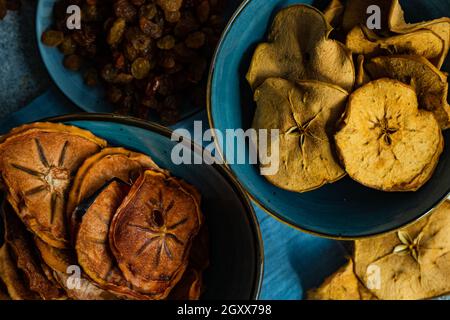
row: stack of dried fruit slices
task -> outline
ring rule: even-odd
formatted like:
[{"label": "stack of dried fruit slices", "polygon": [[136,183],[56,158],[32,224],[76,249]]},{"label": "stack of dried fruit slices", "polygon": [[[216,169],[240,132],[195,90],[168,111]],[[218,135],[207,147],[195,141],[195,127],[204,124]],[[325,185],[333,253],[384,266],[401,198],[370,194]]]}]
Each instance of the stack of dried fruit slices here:
[{"label": "stack of dried fruit slices", "polygon": [[[204,217],[200,210],[201,196],[195,188],[160,168],[148,156],[121,148],[107,147],[107,142],[82,129],[61,124],[47,123],[36,123],[14,129],[0,139],[0,173],[2,186],[6,191],[8,200],[3,203],[2,212],[6,237],[0,251],[0,276],[7,290],[7,295],[13,299],[135,299],[147,300],[164,299],[198,299],[202,291],[202,273],[208,265],[208,237],[204,226]],[[72,288],[67,280],[74,267],[81,268],[81,290]]]},{"label": "stack of dried fruit slices", "polygon": [[[448,90],[447,74],[439,70],[448,55],[450,39],[450,17],[407,25],[398,0],[380,1],[348,0],[345,6],[337,0],[333,0],[323,14],[315,8],[305,5],[293,5],[281,10],[275,17],[266,42],[259,44],[255,50],[247,74],[247,79],[253,91],[257,107],[252,126],[257,129],[280,129],[280,168],[277,173],[265,177],[276,186],[290,191],[307,192],[336,181],[348,174],[352,179],[370,188],[389,192],[418,190],[431,178],[444,148],[442,131],[450,127],[450,107],[447,102]],[[375,32],[365,27],[367,6],[378,3],[384,10],[382,29]]]}]

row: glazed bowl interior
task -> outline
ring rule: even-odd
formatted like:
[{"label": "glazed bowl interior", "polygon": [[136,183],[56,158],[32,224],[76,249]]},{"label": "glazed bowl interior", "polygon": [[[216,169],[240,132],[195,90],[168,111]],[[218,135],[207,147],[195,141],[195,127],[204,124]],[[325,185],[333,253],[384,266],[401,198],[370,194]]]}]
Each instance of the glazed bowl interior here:
[{"label": "glazed bowl interior", "polygon": [[[220,152],[224,154],[231,172],[242,184],[254,200],[267,211],[288,224],[306,231],[328,237],[347,238],[357,238],[371,236],[395,230],[419,219],[436,207],[450,192],[450,130],[443,132],[446,145],[436,170],[430,181],[417,192],[391,193],[378,191],[364,187],[347,177],[333,184],[327,185],[317,190],[301,194],[283,190],[272,185],[260,175],[257,165],[245,164],[237,164],[236,158],[227,158],[227,145],[217,139]],[[274,16],[280,9],[289,5],[301,3],[311,4],[323,10],[329,1],[267,0],[251,0],[244,2],[229,24],[218,47],[210,75],[208,105],[210,125],[224,133],[226,129],[250,128],[256,106],[252,98],[252,93],[245,77],[255,46],[266,39],[267,31]],[[432,19],[450,15],[450,2],[443,0],[410,0],[401,2],[404,7],[408,22]],[[241,144],[233,147],[235,156],[241,151],[248,155],[248,145]],[[442,70],[450,72],[448,58]]]},{"label": "glazed bowl interior", "polygon": [[[55,84],[67,98],[84,111],[95,113],[108,113],[114,111],[114,107],[106,100],[104,90],[101,85],[94,87],[90,87],[85,84],[83,78],[83,72],[73,72],[66,69],[62,64],[63,58],[63,54],[56,48],[46,46],[42,43],[41,38],[43,32],[52,26],[53,22],[53,6],[59,0],[38,0],[37,4],[35,25],[37,45],[43,62],[50,76],[53,80]],[[189,117],[204,109],[201,105],[197,105],[187,102],[182,107],[180,111],[180,121]],[[240,3],[240,0],[229,0],[222,17],[227,22]],[[150,115],[150,120],[160,123],[160,119],[155,116]]]},{"label": "glazed bowl interior", "polygon": [[[204,282],[206,290],[201,299],[211,300],[224,299],[254,299],[258,297],[262,278],[263,264],[263,248],[258,223],[252,207],[244,193],[222,167],[218,166],[189,164],[175,165],[171,159],[172,148],[179,142],[171,140],[170,131],[157,125],[142,121],[110,116],[90,115],[81,116],[66,116],[49,120],[72,125],[89,130],[98,136],[108,141],[111,146],[118,146],[147,154],[161,167],[170,171],[172,175],[180,178],[197,187],[202,195],[202,211],[205,215],[210,237],[210,265],[205,274]],[[201,153],[201,149],[196,147],[193,157],[198,158]],[[191,146],[191,142],[185,138],[182,143],[186,146]]]}]

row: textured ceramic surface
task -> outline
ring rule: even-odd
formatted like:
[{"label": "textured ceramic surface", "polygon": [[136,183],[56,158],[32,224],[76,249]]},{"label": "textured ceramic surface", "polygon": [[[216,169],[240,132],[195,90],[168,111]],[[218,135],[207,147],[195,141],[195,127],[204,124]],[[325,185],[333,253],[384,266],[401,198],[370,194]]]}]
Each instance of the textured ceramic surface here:
[{"label": "textured ceramic surface", "polygon": [[[446,146],[435,173],[430,181],[416,193],[387,193],[366,188],[347,177],[338,182],[308,193],[300,194],[282,190],[270,184],[259,173],[257,166],[232,164],[228,166],[232,173],[243,185],[255,201],[267,211],[287,223],[303,230],[324,236],[343,238],[354,238],[370,236],[394,230],[413,222],[422,217],[442,201],[450,192],[450,129],[444,133]],[[233,18],[224,34],[211,69],[209,88],[209,110],[210,126],[224,131],[225,129],[250,128],[255,108],[250,88],[245,79],[246,74],[255,46],[266,38],[266,32],[275,14],[282,8],[292,4],[303,3],[312,4],[322,10],[329,1],[268,0],[251,0],[244,2]],[[446,0],[411,0],[402,1],[409,21],[426,20],[450,15],[450,3]],[[238,145],[235,151],[239,148],[248,154],[248,146]],[[443,70],[449,72],[449,58]],[[224,151],[224,145],[219,141],[220,150]],[[225,159],[230,163],[236,163],[235,159]]]}]

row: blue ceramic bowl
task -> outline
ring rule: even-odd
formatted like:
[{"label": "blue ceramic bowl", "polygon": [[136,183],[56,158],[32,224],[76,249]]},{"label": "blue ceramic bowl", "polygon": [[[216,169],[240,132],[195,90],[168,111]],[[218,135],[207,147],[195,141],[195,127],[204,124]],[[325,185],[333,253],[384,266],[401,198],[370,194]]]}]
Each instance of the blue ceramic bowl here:
[{"label": "blue ceramic bowl", "polygon": [[[435,173],[430,181],[418,191],[413,193],[387,193],[366,188],[347,177],[338,182],[307,193],[302,194],[286,191],[273,186],[260,175],[256,165],[229,164],[228,168],[258,204],[269,213],[281,220],[304,231],[327,237],[348,239],[366,237],[392,231],[409,224],[424,216],[439,204],[450,192],[450,129],[444,132],[446,146]],[[266,39],[266,33],[275,14],[285,6],[301,3],[311,4],[322,10],[329,1],[270,0],[246,0],[235,13],[225,31],[217,49],[210,72],[208,99],[208,112],[211,126],[225,133],[225,129],[250,128],[255,108],[250,87],[247,83],[245,77],[255,46]],[[402,1],[408,18],[412,21],[426,20],[450,15],[450,2],[446,0],[410,0]],[[238,145],[242,152],[248,153],[248,145]],[[218,148],[224,153],[224,144],[217,140]],[[448,58],[444,70],[450,72]],[[229,163],[237,163],[236,159],[224,159]]]},{"label": "blue ceramic bowl", "polygon": [[[60,122],[77,126],[89,130],[98,136],[107,140],[110,145],[123,147],[150,155],[158,165],[168,170],[175,176],[181,178],[197,187],[202,195],[202,210],[205,214],[210,236],[210,257],[211,263],[205,274],[206,291],[201,299],[213,300],[258,299],[263,271],[263,247],[258,222],[252,207],[244,191],[226,171],[221,165],[175,165],[171,160],[171,149],[178,143],[171,140],[171,131],[161,126],[140,120],[117,116],[92,114],[93,115],[66,116],[50,119],[45,121]],[[194,157],[198,157],[203,153],[201,148],[184,139],[183,143],[187,146],[194,146]]]},{"label": "blue ceramic bowl", "polygon": [[[90,87],[84,84],[83,76],[82,72],[73,72],[66,69],[62,63],[64,55],[56,48],[45,46],[41,41],[42,33],[50,27],[54,23],[52,14],[54,5],[57,0],[38,0],[37,3],[35,24],[37,43],[43,62],[56,86],[76,105],[84,111],[96,113],[109,113],[114,112],[114,108],[105,98],[105,94],[102,86]],[[201,106],[185,105],[182,107],[180,120],[185,119],[202,110]],[[227,21],[242,1],[238,0],[230,0],[224,13],[224,19]],[[160,121],[156,117],[149,120]]]}]

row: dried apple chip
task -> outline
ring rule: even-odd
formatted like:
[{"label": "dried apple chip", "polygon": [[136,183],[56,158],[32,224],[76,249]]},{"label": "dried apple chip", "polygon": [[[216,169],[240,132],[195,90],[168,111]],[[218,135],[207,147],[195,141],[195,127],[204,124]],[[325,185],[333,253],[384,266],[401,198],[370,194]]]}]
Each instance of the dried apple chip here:
[{"label": "dried apple chip", "polygon": [[331,0],[329,4],[324,11],[324,16],[326,20],[330,25],[334,27],[338,26],[341,22],[345,8],[341,1],[339,0]]},{"label": "dried apple chip", "polygon": [[327,39],[332,29],[321,12],[315,8],[305,5],[294,5],[279,11],[273,22],[268,38],[268,42],[259,44],[255,51],[246,77],[253,90],[263,83],[268,77],[279,77],[294,81],[309,79],[322,81],[338,85],[347,90],[352,90],[355,78],[355,72],[350,51],[338,41]]},{"label": "dried apple chip", "polygon": [[74,173],[85,159],[106,146],[106,142],[96,137],[89,132],[78,128],[61,124],[43,123],[26,125],[13,130],[7,135],[0,137],[0,172],[2,181],[8,192],[8,199],[26,227],[43,240],[53,246],[62,248],[68,245],[64,213],[67,194]]},{"label": "dried apple chip", "polygon": [[126,279],[132,284],[134,289],[142,293],[151,294],[154,299],[164,299],[180,279],[187,267],[192,240],[198,233],[202,222],[202,215],[195,197],[183,187],[176,179],[148,169],[135,183],[114,217],[110,227],[109,237],[110,247]]},{"label": "dried apple chip", "polygon": [[376,299],[359,280],[354,271],[354,264],[351,259],[347,264],[342,267],[332,275],[326,279],[322,285],[318,288],[314,289],[308,291],[307,298],[310,300],[372,300]]},{"label": "dried apple chip", "polygon": [[350,97],[345,115],[342,120],[341,127],[335,135],[336,146],[342,162],[349,176],[362,184],[372,188],[387,191],[414,191],[423,186],[433,173],[443,149],[443,140],[442,133],[438,124],[432,113],[418,109],[418,103],[416,94],[413,88],[395,80],[387,79],[380,79],[369,83],[355,91]]},{"label": "dried apple chip", "polygon": [[405,54],[418,55],[423,57],[438,64],[436,59],[440,59],[444,45],[444,41],[432,31],[428,30],[420,30],[405,34],[397,35],[384,38],[378,36],[374,32],[363,26],[357,26],[350,31],[347,35],[346,41],[346,45],[354,54],[362,54],[369,58],[375,56],[383,54]]},{"label": "dried apple chip", "polygon": [[[335,182],[344,176],[345,172],[336,161],[330,141],[332,141],[332,132],[337,120],[344,110],[348,93],[339,87],[316,81],[304,81],[295,83],[279,78],[268,78],[256,91],[254,97],[257,107],[253,121],[253,129],[279,129],[279,168],[277,173],[264,176],[273,184],[288,191],[305,192],[318,188],[327,183]],[[269,139],[267,149],[271,151],[271,145],[276,142]],[[264,155],[260,160],[262,166],[268,162]]]},{"label": "dried apple chip", "polygon": [[393,56],[383,56],[371,59],[366,68],[372,78],[376,79],[386,77],[395,79],[412,86],[416,91],[419,101],[419,106],[424,109],[433,112],[442,129],[447,129],[450,125],[450,107],[447,102],[448,88],[447,76],[435,67],[423,57],[402,55],[397,55]]},{"label": "dried apple chip", "polygon": [[355,82],[355,89],[356,89],[366,84],[371,81],[371,80],[367,73],[365,69],[364,63],[365,61],[364,55],[360,54],[357,58],[357,65],[356,63],[357,69],[357,74]]},{"label": "dried apple chip", "polygon": [[346,2],[342,25],[345,31],[349,31],[356,26],[362,24],[366,25],[369,17],[367,13],[367,9],[372,5],[377,5],[381,10],[381,32],[386,32],[388,29],[388,21],[390,9],[392,4],[392,0],[347,0]]},{"label": "dried apple chip", "polygon": [[442,52],[438,58],[433,62],[439,70],[442,66],[448,54],[450,43],[450,17],[445,17],[433,20],[414,23],[406,23],[403,10],[398,0],[391,0],[391,6],[388,21],[390,30],[396,33],[404,34],[413,32],[422,29],[426,29],[431,31],[441,38],[444,42],[444,46]]},{"label": "dried apple chip", "polygon": [[367,271],[376,269],[380,270],[379,288],[370,289],[379,299],[391,300],[396,299],[424,299],[436,297],[450,292],[450,280],[448,276],[450,269],[450,202],[446,201],[434,211],[429,218],[422,220],[417,223],[398,232],[375,238],[355,241],[355,269],[357,274],[363,282],[367,282],[369,275]]}]

